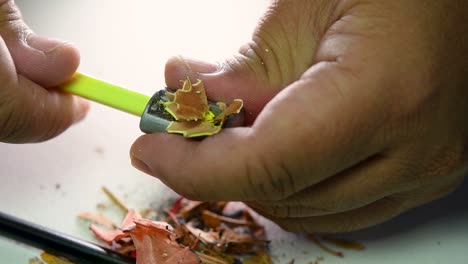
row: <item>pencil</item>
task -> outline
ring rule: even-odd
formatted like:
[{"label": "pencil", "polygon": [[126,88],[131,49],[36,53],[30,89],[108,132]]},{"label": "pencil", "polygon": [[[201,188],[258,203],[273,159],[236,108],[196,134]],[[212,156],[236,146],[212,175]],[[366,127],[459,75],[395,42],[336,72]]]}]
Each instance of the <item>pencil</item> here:
[{"label": "pencil", "polygon": [[124,264],[135,263],[135,259],[132,258],[98,245],[82,240],[73,237],[44,227],[24,220],[4,213],[0,211],[0,235],[21,243],[43,250],[48,253],[65,258],[68,260],[77,264],[94,264],[98,263],[109,264]]},{"label": "pencil", "polygon": [[77,72],[70,80],[56,87],[62,91],[76,95],[108,106],[134,115],[141,117],[146,106],[150,99],[150,97],[105,81],[97,79],[81,73]]}]

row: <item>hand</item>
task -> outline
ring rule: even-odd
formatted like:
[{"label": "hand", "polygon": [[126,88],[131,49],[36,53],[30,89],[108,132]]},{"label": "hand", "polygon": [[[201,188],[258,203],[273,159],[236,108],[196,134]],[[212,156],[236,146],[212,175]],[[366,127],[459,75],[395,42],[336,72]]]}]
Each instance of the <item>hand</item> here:
[{"label": "hand", "polygon": [[79,64],[79,53],[73,45],[53,39],[42,37],[34,34],[25,24],[22,20],[19,11],[12,0],[0,0],[0,142],[21,143],[43,141],[59,134],[72,124],[82,119],[87,111],[88,105],[85,100],[52,90],[47,89],[55,86],[67,80],[76,70]]},{"label": "hand", "polygon": [[203,80],[211,100],[228,102],[235,98],[243,98],[245,105],[245,126],[225,129],[220,134],[198,141],[188,140],[176,135],[160,133],[141,136],[132,146],[131,155],[133,165],[154,176],[185,197],[196,200],[241,200],[287,230],[310,232],[345,232],[381,223],[409,209],[440,197],[454,190],[462,180],[468,164],[468,37],[467,18],[468,2],[462,0],[406,1],[360,1],[280,0],[273,3],[255,31],[252,41],[240,49],[239,53],[219,66],[180,57],[173,58],[166,64],[166,80],[169,87],[178,88],[185,75]]}]

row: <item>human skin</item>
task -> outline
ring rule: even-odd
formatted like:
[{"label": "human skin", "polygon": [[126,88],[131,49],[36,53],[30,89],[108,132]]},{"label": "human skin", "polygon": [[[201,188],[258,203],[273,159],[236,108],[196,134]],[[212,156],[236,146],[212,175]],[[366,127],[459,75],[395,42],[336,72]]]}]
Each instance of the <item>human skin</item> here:
[{"label": "human skin", "polygon": [[167,62],[165,75],[168,87],[177,88],[186,76],[204,81],[210,100],[230,102],[234,98],[244,99],[245,113],[243,126],[223,130],[220,134],[200,140],[188,140],[177,135],[158,133],[140,136],[131,148],[132,165],[156,177],[183,196],[196,200],[230,200],[243,201],[287,230],[299,232],[344,232],[360,229],[383,222],[409,209],[446,195],[460,184],[467,169],[468,111],[468,2],[463,0],[372,1],[279,0],[273,2],[259,23],[251,41],[241,48],[238,54],[217,65],[182,57],[174,57]]},{"label": "human skin", "polygon": [[71,125],[84,117],[88,109],[88,104],[85,100],[49,89],[69,79],[76,70],[79,64],[79,52],[72,44],[57,40],[36,35],[25,24],[18,9],[12,0],[0,0],[0,142],[15,143],[24,143],[44,141],[58,135]]}]

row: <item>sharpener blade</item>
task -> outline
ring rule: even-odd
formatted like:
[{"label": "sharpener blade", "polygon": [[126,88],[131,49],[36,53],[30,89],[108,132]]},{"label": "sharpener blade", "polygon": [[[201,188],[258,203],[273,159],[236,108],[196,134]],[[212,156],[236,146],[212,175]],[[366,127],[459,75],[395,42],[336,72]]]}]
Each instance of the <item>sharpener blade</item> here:
[{"label": "sharpener blade", "polygon": [[165,132],[167,128],[171,121],[174,121],[174,119],[170,114],[165,111],[164,103],[168,101],[166,94],[166,90],[160,90],[155,93],[151,98],[147,104],[144,110],[140,120],[140,130],[145,133]]}]

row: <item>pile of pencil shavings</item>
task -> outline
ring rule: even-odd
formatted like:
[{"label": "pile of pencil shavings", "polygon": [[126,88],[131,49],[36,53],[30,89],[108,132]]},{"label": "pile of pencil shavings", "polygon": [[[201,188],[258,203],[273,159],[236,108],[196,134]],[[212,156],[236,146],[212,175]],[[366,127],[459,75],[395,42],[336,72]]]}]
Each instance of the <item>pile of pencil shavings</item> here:
[{"label": "pile of pencil shavings", "polygon": [[182,87],[173,93],[166,92],[166,96],[169,100],[163,104],[165,111],[171,115],[175,120],[170,123],[166,129],[167,132],[181,134],[185,137],[193,137],[210,136],[218,133],[222,130],[223,126],[229,115],[239,113],[243,106],[243,101],[240,99],[235,99],[228,105],[223,102],[216,102],[216,108],[210,106],[208,102],[203,82],[200,80],[193,84],[188,77],[183,82]]},{"label": "pile of pencil shavings", "polygon": [[167,217],[164,221],[155,221],[144,218],[134,210],[129,210],[120,227],[111,229],[92,224],[90,228],[97,238],[113,249],[121,253],[136,257],[137,264],[164,263],[171,263],[190,264],[194,263],[219,264],[241,263],[245,264],[256,263],[270,264],[274,262],[268,253],[268,243],[265,239],[265,229],[256,223],[250,214],[245,208],[237,211],[229,211],[228,207],[229,202],[197,202],[179,198],[170,209],[166,211]]}]

